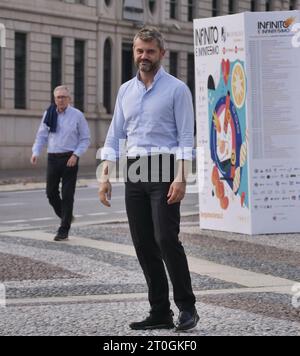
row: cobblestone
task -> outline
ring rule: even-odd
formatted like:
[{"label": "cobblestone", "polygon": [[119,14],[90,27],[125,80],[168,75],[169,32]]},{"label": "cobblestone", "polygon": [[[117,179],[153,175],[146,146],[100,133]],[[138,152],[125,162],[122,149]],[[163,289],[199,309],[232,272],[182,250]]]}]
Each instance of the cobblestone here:
[{"label": "cobblestone", "polygon": [[[0,256],[4,262],[0,269],[0,280],[6,286],[7,308],[0,308],[0,335],[64,335],[133,336],[175,336],[174,331],[165,331],[161,330],[142,332],[129,330],[128,323],[139,320],[148,314],[147,290],[143,274],[135,257],[84,246],[73,246],[67,243],[57,244],[52,241],[33,240],[29,238],[6,236],[4,232],[0,237]],[[300,335],[300,324],[299,309],[292,306],[292,295],[276,293],[259,292],[247,291],[243,286],[197,273],[192,273],[193,286],[197,296],[197,307],[201,319],[196,329],[183,335],[188,336],[223,335]],[[193,227],[184,226],[181,235],[187,254],[194,257],[261,273],[266,273],[299,281],[299,252],[281,248],[282,243],[270,244],[263,244],[263,239],[257,241],[235,235],[231,240],[229,235],[210,232],[196,234]],[[125,245],[132,245],[127,224],[97,225],[73,228],[72,235],[89,240],[105,241]],[[195,218],[184,218],[185,223],[193,223]],[[172,308],[178,314],[177,308],[173,303]]]},{"label": "cobblestone", "polygon": [[[87,336],[97,335],[108,336],[174,336],[174,331],[131,331],[127,325],[132,321],[138,320],[147,315],[148,307],[148,302],[131,302],[129,303],[103,303],[60,305],[25,307],[10,307],[1,313],[0,328],[2,335],[63,335],[70,336],[74,335]],[[187,336],[219,336],[226,335],[257,336],[267,335],[282,336],[286,335],[293,336],[299,335],[299,323],[267,317],[258,314],[227,308],[198,303],[198,308],[200,312],[200,322],[195,330],[182,335]]]}]

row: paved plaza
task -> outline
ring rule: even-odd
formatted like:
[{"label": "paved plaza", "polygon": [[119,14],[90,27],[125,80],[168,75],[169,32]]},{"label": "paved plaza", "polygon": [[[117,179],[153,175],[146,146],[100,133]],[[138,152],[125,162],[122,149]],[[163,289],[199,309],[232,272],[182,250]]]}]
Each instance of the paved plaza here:
[{"label": "paved plaza", "polygon": [[[0,281],[5,284],[6,296],[6,307],[0,307],[0,335],[86,335],[109,336],[167,336],[182,335],[186,336],[229,335],[300,335],[300,304],[298,300],[300,277],[300,235],[248,236],[199,230],[196,216],[182,218],[181,237],[188,256],[200,319],[197,328],[185,334],[175,334],[173,330],[139,332],[130,330],[128,324],[147,315],[149,308],[144,278],[136,258],[126,222],[96,225],[74,224],[69,242],[57,243],[53,242],[54,228],[15,231],[11,229],[0,233]],[[176,317],[178,312],[173,304]]]},{"label": "paved plaza", "polygon": [[[250,236],[212,231],[199,231],[198,215],[183,214],[180,236],[188,257],[200,320],[195,330],[182,334],[161,330],[142,332],[130,330],[128,324],[147,316],[149,309],[146,284],[133,248],[126,219],[112,219],[102,223],[76,221],[72,228],[69,241],[61,243],[52,241],[57,227],[53,223],[48,226],[25,227],[0,225],[0,335],[80,335],[103,336],[174,336],[261,335],[300,335],[300,234]],[[9,191],[40,189],[43,185],[44,178],[40,169],[35,176],[26,177],[26,172],[14,173],[0,172],[0,199]],[[82,169],[79,182],[83,186],[94,183],[94,169]],[[177,318],[178,310],[172,301],[172,308]]]}]

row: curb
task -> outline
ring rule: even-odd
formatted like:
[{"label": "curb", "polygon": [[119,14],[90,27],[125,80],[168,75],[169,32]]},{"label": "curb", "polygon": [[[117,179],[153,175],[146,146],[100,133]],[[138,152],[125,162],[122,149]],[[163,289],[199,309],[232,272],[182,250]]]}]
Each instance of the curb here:
[{"label": "curb", "polygon": [[[40,182],[34,183],[36,182],[30,182],[26,183],[22,183],[2,185],[0,184],[0,192],[16,192],[34,190],[45,190],[46,188],[46,183],[44,182]],[[77,182],[77,188],[81,188],[95,185],[96,188],[97,184],[97,183],[96,179],[79,179]]]},{"label": "curb", "polygon": [[[93,226],[100,225],[123,224],[127,224],[129,219],[125,218],[120,218],[118,219],[110,219],[99,221],[91,221],[74,223],[73,222],[72,227],[76,228],[77,227]],[[45,230],[53,228],[53,224],[51,225],[38,226],[22,227],[18,228],[14,227],[0,228],[0,235],[9,232],[27,231],[34,230]],[[181,218],[188,217],[197,216],[199,215],[194,213],[196,212],[187,212],[183,213],[181,213]],[[195,226],[195,224],[191,222],[191,226]],[[185,224],[186,228],[188,224]]]}]

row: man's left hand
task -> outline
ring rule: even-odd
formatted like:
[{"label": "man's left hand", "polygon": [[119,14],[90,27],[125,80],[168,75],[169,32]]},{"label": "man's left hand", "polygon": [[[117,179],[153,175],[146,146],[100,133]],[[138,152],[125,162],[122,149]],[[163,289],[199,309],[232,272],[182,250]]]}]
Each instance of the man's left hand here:
[{"label": "man's left hand", "polygon": [[76,166],[78,161],[78,157],[74,155],[72,155],[68,161],[67,163],[67,167],[74,167]]},{"label": "man's left hand", "polygon": [[170,205],[181,202],[184,199],[186,191],[186,182],[178,181],[175,180],[170,187],[169,192],[167,197],[168,199],[168,204]]}]

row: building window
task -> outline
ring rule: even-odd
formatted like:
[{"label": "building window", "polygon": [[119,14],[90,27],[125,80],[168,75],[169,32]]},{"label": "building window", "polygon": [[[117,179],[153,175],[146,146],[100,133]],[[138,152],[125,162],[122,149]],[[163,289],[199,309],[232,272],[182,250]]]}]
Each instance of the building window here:
[{"label": "building window", "polygon": [[84,111],[84,99],[85,89],[84,91],[85,83],[84,69],[85,63],[85,42],[81,40],[75,40],[75,80],[74,101],[75,107],[82,111]]},{"label": "building window", "polygon": [[254,12],[256,11],[256,0],[251,0],[251,11]]},{"label": "building window", "polygon": [[51,98],[52,102],[54,101],[53,92],[56,87],[61,85],[62,83],[62,39],[60,38],[53,37],[52,39],[51,48],[52,46],[51,55]]},{"label": "building window", "polygon": [[178,1],[176,0],[170,0],[170,19],[177,19],[178,15]]},{"label": "building window", "polygon": [[212,0],[212,16],[214,17],[219,16],[220,12],[220,7],[219,0]]},{"label": "building window", "polygon": [[149,0],[148,3],[149,9],[152,14],[155,12],[156,6],[156,0]]},{"label": "building window", "polygon": [[133,78],[135,71],[135,67],[133,59],[133,56],[132,43],[123,43],[122,46],[122,83],[124,83]]},{"label": "building window", "polygon": [[228,5],[228,13],[230,14],[234,14],[236,11],[236,0],[229,0]]},{"label": "building window", "polygon": [[266,0],[266,4],[265,7],[266,11],[271,11],[271,0]]},{"label": "building window", "polygon": [[[188,55],[187,62],[188,60],[187,66],[188,64],[187,71],[187,84],[191,92],[193,100],[194,106],[195,104],[195,57],[193,53],[189,53]],[[195,118],[194,125],[194,133],[196,136],[196,120]]]},{"label": "building window", "polygon": [[27,41],[26,34],[22,33],[15,33],[15,87],[14,91],[15,97],[15,109],[26,109],[26,63]]},{"label": "building window", "polygon": [[112,49],[111,42],[108,38],[105,42],[104,47],[104,60],[103,91],[104,91],[103,98],[104,107],[106,108],[107,112],[107,113],[111,113],[111,85],[112,79],[111,81],[112,69]]},{"label": "building window", "polygon": [[188,56],[188,61],[187,66],[188,64],[187,73],[187,84],[192,94],[193,98],[194,101],[195,97],[195,66],[194,55],[193,53],[189,53]]},{"label": "building window", "polygon": [[188,21],[191,22],[193,21],[196,16],[196,7],[195,0],[188,0]]},{"label": "building window", "polygon": [[297,0],[290,0],[290,4],[289,9],[292,10],[296,10],[297,6]]},{"label": "building window", "polygon": [[170,52],[169,64],[170,68],[170,74],[176,77],[178,76],[178,53],[176,52]]},{"label": "building window", "polygon": [[144,1],[142,0],[123,0],[123,19],[126,20],[132,21],[136,23],[138,22],[143,24],[144,20],[144,14],[145,10]]}]

